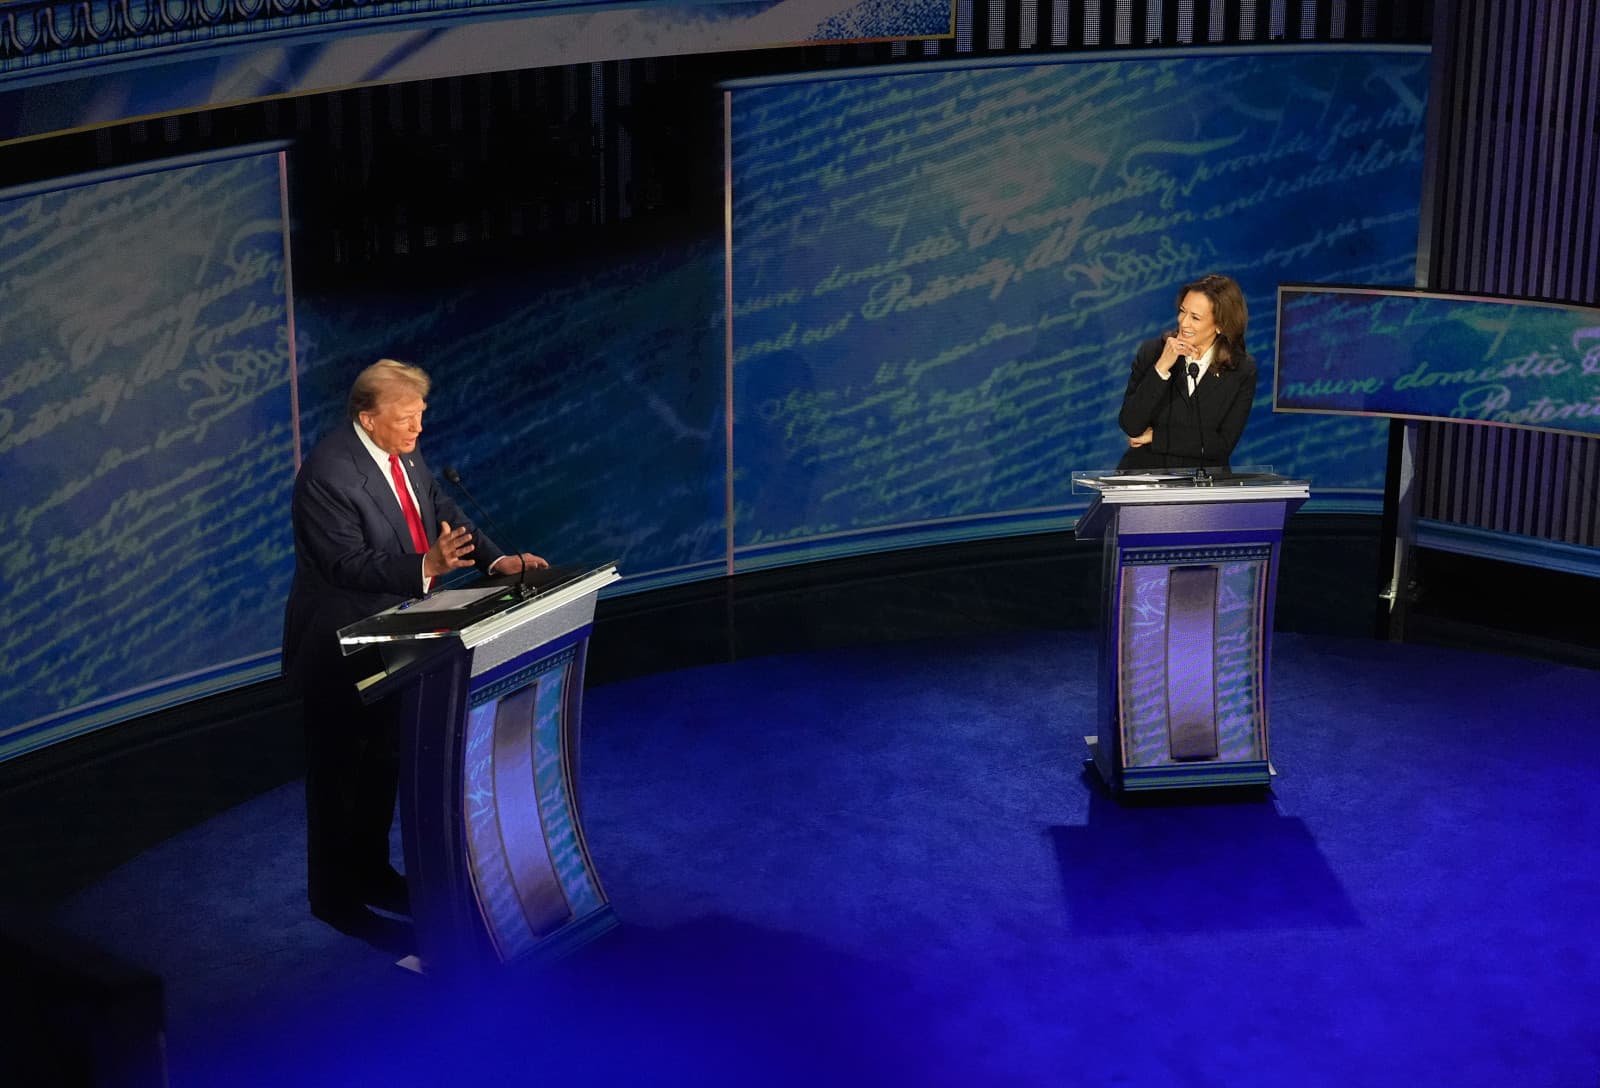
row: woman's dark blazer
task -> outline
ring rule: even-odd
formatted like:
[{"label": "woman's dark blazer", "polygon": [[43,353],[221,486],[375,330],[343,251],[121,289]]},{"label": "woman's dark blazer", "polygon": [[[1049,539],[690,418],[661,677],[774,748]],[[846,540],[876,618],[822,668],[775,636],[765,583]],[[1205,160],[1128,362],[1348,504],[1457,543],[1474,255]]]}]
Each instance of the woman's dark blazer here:
[{"label": "woman's dark blazer", "polygon": [[1154,439],[1147,445],[1128,449],[1118,468],[1149,469],[1185,467],[1226,467],[1248,419],[1257,387],[1257,365],[1249,354],[1235,355],[1235,368],[1223,371],[1213,362],[1201,378],[1192,397],[1187,392],[1187,381],[1177,366],[1165,381],[1154,369],[1166,342],[1161,338],[1142,342],[1135,356],[1119,418],[1120,428],[1131,438],[1152,427]]}]

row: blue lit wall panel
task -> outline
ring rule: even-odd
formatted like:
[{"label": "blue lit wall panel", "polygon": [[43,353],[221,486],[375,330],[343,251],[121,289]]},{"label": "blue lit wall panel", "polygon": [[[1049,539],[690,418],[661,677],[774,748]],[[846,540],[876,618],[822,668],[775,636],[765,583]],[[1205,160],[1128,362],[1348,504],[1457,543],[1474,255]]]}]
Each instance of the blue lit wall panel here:
[{"label": "blue lit wall panel", "polygon": [[[344,397],[357,370],[386,355],[424,367],[435,382],[420,447],[436,471],[452,464],[500,532],[490,531],[503,546],[532,551],[557,563],[617,561],[632,587],[724,572],[725,566],[721,249],[713,236],[553,269],[511,265],[483,268],[466,277],[418,278],[369,290],[306,293],[297,308],[308,443],[342,416]],[[484,520],[458,491],[456,500],[475,521]]]},{"label": "blue lit wall panel", "polygon": [[0,195],[0,336],[8,360],[0,380],[0,535],[9,542],[0,565],[0,595],[7,622],[0,634],[0,754],[8,754],[267,673],[275,674],[282,612],[293,564],[287,510],[294,469],[289,326],[280,152],[258,149],[233,157],[186,161],[133,175],[67,179],[51,187]]},{"label": "blue lit wall panel", "polygon": [[1276,407],[1283,411],[1356,414],[1507,424],[1583,434],[1600,434],[1600,309],[1440,294],[1286,287],[1280,298],[1279,366]]},{"label": "blue lit wall panel", "polygon": [[873,547],[916,526],[971,536],[1046,523],[1069,503],[1069,472],[1115,464],[1125,445],[1114,421],[1136,344],[1170,327],[1176,286],[1206,271],[1226,271],[1243,284],[1253,316],[1248,343],[1263,369],[1256,411],[1233,460],[1311,477],[1323,495],[1352,495],[1375,506],[1383,468],[1383,426],[1370,420],[1279,418],[1270,414],[1276,287],[1283,279],[1409,285],[1414,276],[1427,62],[1424,51],[1275,51],[947,69],[732,87],[735,546],[743,563]]}]

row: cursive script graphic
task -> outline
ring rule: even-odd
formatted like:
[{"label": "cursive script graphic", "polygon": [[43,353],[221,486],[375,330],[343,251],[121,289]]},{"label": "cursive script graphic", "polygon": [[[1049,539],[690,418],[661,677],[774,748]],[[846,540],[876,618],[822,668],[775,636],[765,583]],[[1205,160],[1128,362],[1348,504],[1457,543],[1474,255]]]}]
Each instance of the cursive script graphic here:
[{"label": "cursive script graphic", "polygon": [[[1114,421],[1135,347],[1169,321],[1175,286],[1205,271],[1229,271],[1245,286],[1252,315],[1249,344],[1262,366],[1261,400],[1271,390],[1272,293],[1281,278],[1412,280],[1427,64],[1417,55],[1345,56],[1156,59],[920,73],[741,89],[733,92],[733,320],[736,547],[1063,505],[1071,469],[1114,465],[1124,445]],[[1335,485],[1374,487],[1382,471],[1381,436],[1370,425],[1354,436],[1301,416],[1280,441],[1281,422],[1258,411],[1244,440],[1283,453],[1293,471],[1330,471]]]},{"label": "cursive script graphic", "polygon": [[[297,344],[315,343],[315,352],[302,354],[302,402],[308,441],[341,422],[350,374],[370,360],[395,351],[395,344],[427,345],[415,360],[434,378],[422,450],[434,467],[453,462],[498,523],[494,542],[582,559],[615,560],[630,575],[692,568],[725,559],[724,337],[722,243],[710,230],[705,237],[623,258],[601,253],[586,263],[510,274],[498,269],[450,283],[360,296],[303,294],[296,298]],[[810,325],[793,332],[798,344]]]},{"label": "cursive script graphic", "polygon": [[278,155],[265,154],[191,164],[125,178],[102,180],[0,202],[0,336],[19,362],[0,382],[0,463],[9,487],[0,527],[14,543],[2,561],[8,624],[0,643],[8,668],[0,686],[0,732],[170,677],[204,675],[275,650],[292,549],[285,516],[293,471],[285,259]]},{"label": "cursive script graphic", "polygon": [[1296,409],[1490,422],[1600,434],[1600,314],[1588,308],[1431,296],[1424,293],[1393,294],[1297,289],[1286,296],[1278,404]]}]

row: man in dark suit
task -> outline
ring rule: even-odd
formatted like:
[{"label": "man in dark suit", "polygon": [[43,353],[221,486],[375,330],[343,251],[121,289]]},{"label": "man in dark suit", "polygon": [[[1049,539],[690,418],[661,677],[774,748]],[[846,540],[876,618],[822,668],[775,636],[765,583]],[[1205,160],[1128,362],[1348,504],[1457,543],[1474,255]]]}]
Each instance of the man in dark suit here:
[{"label": "man in dark suit", "polygon": [[1230,277],[1210,274],[1178,290],[1178,328],[1163,338],[1144,342],[1137,351],[1118,421],[1130,442],[1118,468],[1147,470],[1183,467],[1226,467],[1243,431],[1255,396],[1257,376],[1256,361],[1244,350],[1248,311],[1241,291]]},{"label": "man in dark suit", "polygon": [[312,913],[340,929],[388,946],[398,943],[395,928],[368,908],[407,914],[409,901],[404,880],[389,863],[389,840],[398,783],[398,726],[393,699],[368,708],[361,703],[354,683],[376,669],[371,662],[342,654],[337,630],[427,591],[436,578],[471,565],[491,574],[547,566],[537,555],[506,555],[485,535],[477,534],[439,485],[416,449],[430,383],[422,369],[383,359],[357,376],[347,403],[348,420],[320,440],[301,466],[294,487],[292,517],[297,563],[285,614],[282,669],[303,702],[307,756],[308,892]]}]

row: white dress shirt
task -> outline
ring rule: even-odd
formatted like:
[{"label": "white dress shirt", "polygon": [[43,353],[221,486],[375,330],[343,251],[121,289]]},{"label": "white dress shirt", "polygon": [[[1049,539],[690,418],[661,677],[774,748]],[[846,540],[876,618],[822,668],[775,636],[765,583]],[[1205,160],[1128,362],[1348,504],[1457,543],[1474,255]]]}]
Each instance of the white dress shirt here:
[{"label": "white dress shirt", "polygon": [[[1200,358],[1188,360],[1198,365],[1198,370],[1193,378],[1187,378],[1187,363],[1183,367],[1183,372],[1188,382],[1188,392],[1192,395],[1199,380],[1204,377],[1211,364],[1215,352],[1216,340],[1213,340],[1212,344]],[[1170,380],[1171,373],[1162,376],[1164,380]]]}]

